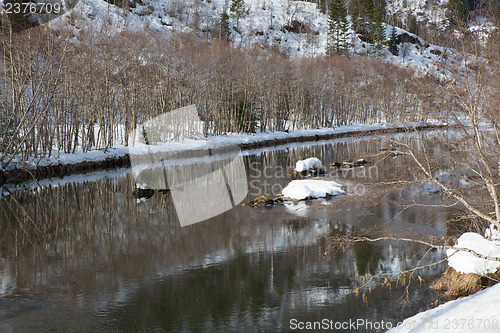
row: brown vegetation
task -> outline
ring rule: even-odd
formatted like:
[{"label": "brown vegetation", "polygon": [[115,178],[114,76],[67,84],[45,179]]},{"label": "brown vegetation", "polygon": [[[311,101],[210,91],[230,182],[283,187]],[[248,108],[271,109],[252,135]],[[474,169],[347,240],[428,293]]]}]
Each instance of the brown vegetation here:
[{"label": "brown vegetation", "polygon": [[255,207],[267,206],[271,206],[277,204],[283,204],[283,198],[279,197],[273,199],[265,196],[260,196],[248,203],[248,206]]},{"label": "brown vegetation", "polygon": [[51,156],[53,149],[67,153],[109,148],[118,142],[127,145],[127,134],[138,124],[169,110],[196,103],[202,119],[206,121],[205,135],[216,135],[232,132],[280,131],[291,129],[327,127],[356,122],[361,123],[404,120],[425,120],[430,109],[429,102],[420,97],[423,90],[432,90],[433,86],[428,78],[408,80],[412,72],[368,58],[346,59],[342,57],[306,59],[295,59],[267,50],[252,49],[238,50],[223,42],[205,43],[189,35],[177,35],[167,38],[144,33],[124,32],[112,39],[103,31],[80,31],[78,43],[73,38],[73,30],[55,32],[39,27],[15,35],[3,30],[0,42],[2,68],[0,72],[3,86],[0,97],[1,124],[0,129],[1,164],[5,168],[15,156],[35,162],[41,157]]},{"label": "brown vegetation", "polygon": [[431,288],[447,297],[453,298],[470,295],[475,293],[498,282],[500,278],[500,271],[493,273],[487,274],[487,276],[482,276],[472,273],[464,274],[458,273],[453,267],[448,267],[448,269],[444,272],[442,276],[435,280],[431,284]]}]

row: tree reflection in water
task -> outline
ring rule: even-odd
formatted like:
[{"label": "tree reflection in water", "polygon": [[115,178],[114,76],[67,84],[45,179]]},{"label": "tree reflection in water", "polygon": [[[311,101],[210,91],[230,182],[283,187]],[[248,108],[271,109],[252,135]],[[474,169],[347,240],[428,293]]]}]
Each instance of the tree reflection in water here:
[{"label": "tree reflection in water", "polygon": [[[419,246],[390,244],[377,245],[359,244],[345,252],[326,259],[319,231],[332,230],[339,224],[361,227],[382,225],[402,230],[412,229],[439,234],[444,230],[444,212],[413,208],[401,213],[402,207],[397,204],[401,191],[381,196],[371,192],[364,198],[346,197],[321,210],[315,203],[303,216],[294,215],[287,207],[257,208],[241,206],[205,222],[180,228],[170,194],[156,194],[146,202],[138,204],[132,195],[134,176],[125,172],[113,178],[43,187],[14,193],[0,200],[0,296],[4,300],[21,294],[50,306],[41,310],[19,310],[0,325],[0,329],[7,327],[22,330],[38,313],[49,319],[42,324],[41,330],[68,328],[77,330],[97,320],[100,330],[119,331],[137,331],[150,330],[167,331],[262,330],[287,329],[290,318],[306,320],[365,318],[372,320],[399,320],[426,307],[434,297],[425,286],[414,285],[412,305],[401,312],[400,291],[374,288],[366,304],[350,292],[354,281],[366,273],[386,272],[404,268],[418,261]],[[317,156],[326,164],[380,153],[380,141],[361,140],[338,140],[326,143],[289,145],[283,148],[258,152],[244,158],[246,163],[269,171],[292,167],[298,159]],[[379,162],[380,177],[412,175],[403,157]],[[71,324],[60,319],[59,311],[80,313]],[[427,193],[409,191],[409,197],[433,201],[438,200]],[[247,166],[249,179],[266,180],[265,174]],[[377,182],[381,179],[356,179],[341,174],[339,181]],[[425,277],[441,274],[442,268],[434,266],[421,274]],[[276,184],[287,185],[287,174],[270,179]],[[430,261],[442,257],[442,253],[434,252],[426,259]]]}]

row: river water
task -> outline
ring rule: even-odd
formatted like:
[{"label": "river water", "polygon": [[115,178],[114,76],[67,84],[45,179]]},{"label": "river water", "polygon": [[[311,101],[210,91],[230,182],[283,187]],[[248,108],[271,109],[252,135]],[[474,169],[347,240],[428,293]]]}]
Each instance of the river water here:
[{"label": "river water", "polygon": [[[442,265],[431,266],[418,273],[426,283],[412,282],[409,291],[409,302],[403,307],[404,290],[401,286],[383,287],[370,284],[358,294],[352,292],[366,274],[398,272],[418,263],[424,252],[420,246],[390,242],[375,244],[358,244],[342,252],[325,255],[326,235],[349,229],[375,228],[397,234],[419,233],[440,235],[445,232],[446,211],[417,206],[409,208],[401,204],[406,200],[428,203],[440,203],[440,196],[431,189],[411,185],[385,193],[378,193],[369,185],[393,176],[411,177],[412,170],[403,156],[381,158],[380,150],[389,146],[386,140],[394,136],[346,139],[288,145],[244,152],[250,193],[245,202],[262,193],[271,196],[290,181],[287,173],[297,160],[315,156],[327,164],[337,161],[365,158],[373,161],[370,165],[338,173],[331,167],[327,171],[348,189],[348,195],[336,198],[257,208],[241,205],[210,220],[180,228],[171,196],[158,193],[143,203],[132,196],[135,179],[130,169],[110,170],[40,182],[6,196],[0,200],[0,332],[144,332],[289,332],[308,322],[327,320],[331,325],[345,325],[339,332],[360,331],[381,331],[409,316],[429,308],[438,297],[428,288],[428,283],[446,268]],[[444,253],[428,252],[420,264],[426,264],[444,258]],[[345,323],[359,320],[372,324],[346,328]],[[395,137],[418,146],[414,136],[399,135]]]}]

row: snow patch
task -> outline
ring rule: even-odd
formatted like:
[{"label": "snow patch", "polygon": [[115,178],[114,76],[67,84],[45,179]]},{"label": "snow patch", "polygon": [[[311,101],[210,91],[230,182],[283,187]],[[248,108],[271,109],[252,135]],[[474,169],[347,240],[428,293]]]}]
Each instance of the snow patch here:
[{"label": "snow patch", "polygon": [[500,306],[500,284],[495,285],[468,297],[448,302],[428,311],[422,312],[405,320],[396,327],[388,331],[388,333],[398,333],[409,332],[413,333],[438,332],[499,332],[500,326]]},{"label": "snow patch", "polygon": [[[303,1],[277,0],[270,1],[256,0],[245,0],[245,14],[238,19],[227,8],[227,1],[215,0],[205,2],[194,0],[161,0],[155,1],[147,0],[141,1],[128,11],[102,0],[80,0],[74,10],[71,19],[66,15],[51,22],[50,27],[57,28],[74,26],[75,42],[80,37],[82,31],[89,29],[93,31],[106,31],[111,36],[116,35],[123,31],[147,31],[171,36],[173,32],[186,33],[208,33],[216,27],[223,11],[228,12],[231,38],[235,47],[254,45],[265,48],[275,48],[291,56],[298,57],[312,57],[326,55],[328,46],[328,15],[321,12],[317,4]],[[393,56],[385,46],[382,50],[376,50],[372,44],[362,41],[350,25],[348,30],[352,47],[350,54],[373,54],[377,57],[400,66],[414,68],[418,74],[430,74],[437,75],[437,62],[442,60],[440,55],[430,52],[431,48],[402,42],[398,56]],[[405,19],[410,14],[414,14],[419,22],[425,21],[432,25],[447,27],[445,12],[447,0],[439,0],[429,8],[429,0],[390,0],[387,4],[387,12]],[[289,28],[292,22],[298,22],[305,29],[301,33]],[[392,26],[384,24],[386,31],[386,41],[390,38]],[[405,33],[411,36],[416,36],[399,28],[394,28],[398,34]],[[431,45],[433,49],[445,52],[444,48]],[[422,45],[428,46],[420,38],[416,37]],[[351,23],[351,16],[346,17]]]},{"label": "snow patch", "polygon": [[489,228],[485,231],[485,238],[496,241],[500,241],[500,232],[497,227],[492,224],[491,224]]},{"label": "snow patch", "polygon": [[311,157],[313,158],[308,158],[304,160],[300,160],[296,162],[296,166],[295,171],[301,172],[304,171],[312,171],[314,170],[322,167],[322,161],[315,157]]},{"label": "snow patch", "polygon": [[285,187],[282,191],[283,196],[298,200],[302,200],[308,198],[318,198],[325,197],[328,195],[337,195],[345,193],[342,189],[340,184],[336,182],[332,181],[314,180],[293,180],[289,185]]},{"label": "snow patch", "polygon": [[[464,273],[474,273],[479,275],[483,275],[495,272],[500,266],[500,262],[479,258],[468,252],[464,251],[459,251],[452,249],[448,249],[446,252],[449,257],[448,262],[449,266],[454,268],[457,272]],[[479,254],[491,257],[500,258],[500,242],[486,239],[476,233],[469,233],[471,232],[462,234],[458,239],[454,248],[464,248],[472,250]]]}]

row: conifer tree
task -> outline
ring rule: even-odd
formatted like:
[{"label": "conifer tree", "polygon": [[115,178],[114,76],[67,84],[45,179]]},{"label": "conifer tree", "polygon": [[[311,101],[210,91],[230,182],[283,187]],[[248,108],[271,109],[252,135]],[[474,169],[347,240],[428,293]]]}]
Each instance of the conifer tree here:
[{"label": "conifer tree", "polygon": [[226,12],[227,11],[223,11],[222,15],[221,13],[220,23],[221,35],[221,39],[223,39],[227,41],[229,41],[231,33],[230,31],[229,16]]},{"label": "conifer tree", "polygon": [[384,44],[385,40],[385,29],[383,23],[382,10],[378,7],[376,8],[375,8],[373,17],[371,33],[373,41],[373,43],[378,53],[381,50]]},{"label": "conifer tree", "polygon": [[391,35],[389,43],[389,50],[394,56],[398,56],[399,55],[399,51],[398,47],[396,43],[396,38],[397,38],[396,34],[396,30],[395,26],[393,26],[391,31]]},{"label": "conifer tree", "polygon": [[236,25],[238,28],[239,20],[239,19],[243,17],[245,13],[245,1],[243,0],[232,0],[230,8],[231,13],[236,17]]},{"label": "conifer tree", "polygon": [[339,53],[348,50],[349,24],[347,17],[347,11],[344,5],[343,0],[332,0],[329,6],[329,15],[328,19],[329,27],[329,37],[330,43],[328,51],[330,55],[333,51]]},{"label": "conifer tree", "polygon": [[[356,32],[361,35],[360,37],[363,41],[368,42],[374,45],[377,52],[381,50],[385,41],[385,30],[383,22],[383,8],[379,5],[375,5],[374,0],[354,0],[354,8],[352,12],[353,22]],[[379,1],[380,3],[384,3],[384,1]]]},{"label": "conifer tree", "polygon": [[354,27],[357,33],[361,34],[365,39],[371,39],[372,21],[375,13],[375,9],[374,4],[372,0],[354,0],[354,8],[352,12],[352,16]]}]

